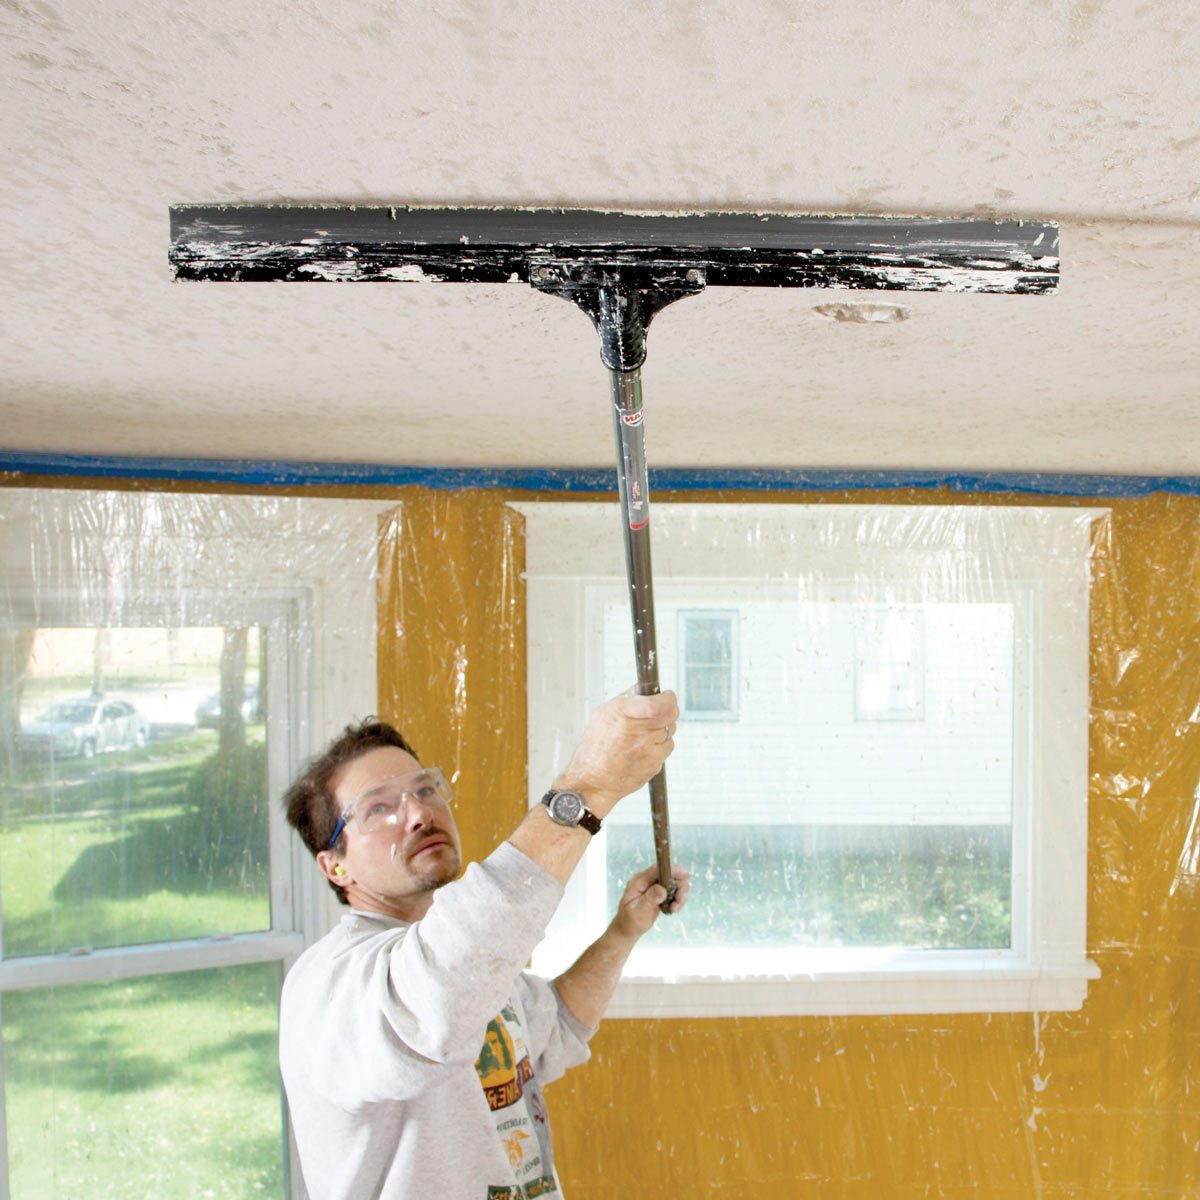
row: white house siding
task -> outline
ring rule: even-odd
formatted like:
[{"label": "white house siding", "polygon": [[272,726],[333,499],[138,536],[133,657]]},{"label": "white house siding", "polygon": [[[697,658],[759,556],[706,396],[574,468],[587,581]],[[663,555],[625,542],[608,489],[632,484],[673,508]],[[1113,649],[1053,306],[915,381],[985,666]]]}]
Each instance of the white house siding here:
[{"label": "white house siding", "polygon": [[[999,603],[930,603],[912,606],[924,615],[924,705],[919,719],[855,720],[855,632],[860,613],[879,606],[763,599],[761,589],[719,583],[706,586],[665,582],[656,589],[658,643],[663,687],[675,687],[679,610],[738,610],[738,718],[734,721],[684,720],[668,770],[671,817],[675,824],[734,825],[1008,825],[1013,817],[1014,613],[1011,605]],[[590,689],[596,700],[627,687],[633,668],[629,608],[622,588],[594,584],[589,590],[592,636],[602,638],[601,666]],[[634,801],[617,809],[609,820],[618,825],[645,820],[645,806]]]}]

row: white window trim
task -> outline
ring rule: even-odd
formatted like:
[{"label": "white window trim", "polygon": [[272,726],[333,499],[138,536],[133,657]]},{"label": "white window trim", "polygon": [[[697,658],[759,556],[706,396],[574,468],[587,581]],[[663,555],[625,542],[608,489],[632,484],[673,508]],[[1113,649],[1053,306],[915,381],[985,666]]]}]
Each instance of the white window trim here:
[{"label": "white window trim", "polygon": [[[383,514],[398,510],[394,502],[284,497],[103,492],[95,501],[111,519],[93,524],[72,519],[95,493],[49,489],[11,489],[0,492],[0,621],[38,624],[180,622],[179,597],[193,597],[207,619],[224,611],[267,624],[270,644],[289,648],[268,658],[270,694],[290,698],[267,713],[272,929],[253,933],[0,960],[0,992],[278,960],[286,973],[300,953],[341,919],[340,907],[314,868],[308,851],[284,821],[279,797],[304,760],[337,734],[349,720],[376,712],[376,593],[378,530]],[[173,514],[187,512],[189,519],[155,525],[148,535],[143,513],[156,502]],[[305,1196],[297,1153],[289,1129],[288,1159],[291,1196]],[[161,590],[146,582],[158,550],[172,566]],[[0,1194],[7,1189],[7,1139],[0,1105]],[[61,553],[30,553],[45,543],[52,529]],[[149,535],[154,546],[138,544]]]},{"label": "white window trim", "polygon": [[[1031,790],[1030,804],[1013,803],[1013,949],[991,952],[892,952],[887,950],[743,953],[736,978],[707,974],[705,953],[656,947],[651,953],[634,952],[607,1013],[611,1017],[849,1014],[1071,1010],[1080,1007],[1099,968],[1086,958],[1088,653],[1088,600],[1091,524],[1109,510],[1087,508],[971,506],[705,505],[659,503],[652,522],[656,580],[754,579],[736,553],[738,530],[749,519],[764,533],[755,543],[814,566],[826,579],[938,576],[939,555],[969,553],[978,564],[971,598],[1017,600],[1017,620],[1028,622],[1040,654],[1015,664],[1017,689],[1028,678],[1029,718],[1015,734],[1014,775]],[[526,520],[529,782],[531,806],[566,760],[590,708],[587,584],[620,585],[624,575],[615,503],[513,503]],[[603,832],[574,878],[533,968],[554,973],[602,927],[604,886]],[[755,581],[775,578],[767,569]]]}]

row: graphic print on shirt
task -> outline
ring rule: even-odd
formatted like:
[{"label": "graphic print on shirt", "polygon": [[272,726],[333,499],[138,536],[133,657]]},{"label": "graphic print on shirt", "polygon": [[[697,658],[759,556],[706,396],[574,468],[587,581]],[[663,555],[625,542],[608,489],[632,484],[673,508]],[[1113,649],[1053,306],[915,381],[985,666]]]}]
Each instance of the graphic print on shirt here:
[{"label": "graphic print on shirt", "polygon": [[507,1005],[487,1026],[483,1045],[475,1066],[496,1125],[497,1134],[517,1182],[489,1186],[486,1200],[530,1200],[557,1192],[547,1115],[540,1088],[535,1077],[521,1021],[512,1005]]}]

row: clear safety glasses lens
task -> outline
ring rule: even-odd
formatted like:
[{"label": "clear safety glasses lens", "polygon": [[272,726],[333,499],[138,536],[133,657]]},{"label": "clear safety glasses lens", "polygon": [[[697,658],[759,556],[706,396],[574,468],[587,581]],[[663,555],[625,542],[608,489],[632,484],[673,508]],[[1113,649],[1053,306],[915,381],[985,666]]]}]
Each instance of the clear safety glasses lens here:
[{"label": "clear safety glasses lens", "polygon": [[389,825],[403,823],[409,802],[414,802],[428,808],[447,807],[451,802],[450,788],[441,771],[436,768],[429,768],[420,772],[383,781],[373,785],[354,800],[344,814],[347,821],[353,821],[361,832],[370,833]]}]

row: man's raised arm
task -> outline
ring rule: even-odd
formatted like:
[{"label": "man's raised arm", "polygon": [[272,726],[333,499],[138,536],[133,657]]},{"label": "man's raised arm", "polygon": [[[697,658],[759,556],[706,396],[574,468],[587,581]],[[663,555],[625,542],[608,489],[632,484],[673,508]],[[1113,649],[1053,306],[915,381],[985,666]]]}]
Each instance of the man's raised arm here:
[{"label": "man's raised arm", "polygon": [[[634,876],[627,885],[613,920],[599,939],[591,945],[571,967],[554,981],[560,997],[579,1022],[588,1029],[594,1029],[600,1022],[616,988],[623,967],[636,943],[653,925],[666,898],[666,890],[657,880],[658,870],[655,865]],[[678,889],[669,910],[673,915],[686,904],[690,884],[690,874],[677,868],[673,871]]]},{"label": "man's raised arm", "polygon": [[[579,792],[588,810],[602,820],[622,798],[644,786],[660,769],[674,747],[673,738],[679,711],[673,691],[651,696],[620,695],[600,706],[592,714],[570,764],[554,784],[555,789]],[[565,886],[591,841],[591,834],[583,827],[556,824],[543,804],[532,809],[508,840]]]}]

